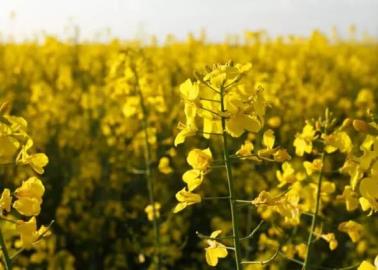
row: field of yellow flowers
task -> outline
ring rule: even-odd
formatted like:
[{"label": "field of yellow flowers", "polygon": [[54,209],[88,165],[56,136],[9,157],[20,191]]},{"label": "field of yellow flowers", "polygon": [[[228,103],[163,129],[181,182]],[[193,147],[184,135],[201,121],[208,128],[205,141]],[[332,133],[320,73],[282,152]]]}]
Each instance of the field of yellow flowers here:
[{"label": "field of yellow flowers", "polygon": [[26,42],[20,43],[0,42],[0,223],[1,269],[76,269],[175,270],[224,269],[237,270],[268,269],[347,269],[373,270],[378,268],[378,41],[369,37],[365,39],[330,37],[316,31],[308,38],[292,36],[271,38],[264,32],[247,32],[242,38],[213,43],[191,36],[184,42],[169,36],[163,45],[153,40],[149,43],[112,41],[107,44],[64,42],[49,36],[41,43]]}]

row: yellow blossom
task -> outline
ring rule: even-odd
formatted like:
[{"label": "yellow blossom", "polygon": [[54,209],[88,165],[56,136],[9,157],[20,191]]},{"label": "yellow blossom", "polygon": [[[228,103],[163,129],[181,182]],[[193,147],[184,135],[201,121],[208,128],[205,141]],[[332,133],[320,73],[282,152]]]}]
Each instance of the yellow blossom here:
[{"label": "yellow blossom", "polygon": [[378,266],[378,265],[375,266],[371,264],[371,263],[367,261],[363,261],[359,266],[357,270],[376,270]]},{"label": "yellow blossom", "polygon": [[279,181],[280,182],[279,187],[281,187],[287,184],[292,184],[296,182],[297,181],[303,180],[304,176],[300,173],[296,173],[294,169],[290,163],[288,162],[284,162],[282,165],[282,172],[280,171],[276,171],[276,176]]},{"label": "yellow blossom", "polygon": [[333,250],[337,248],[338,244],[338,242],[335,237],[334,233],[328,233],[326,234],[322,234],[321,237],[323,239],[329,243],[329,246],[330,250]]},{"label": "yellow blossom", "polygon": [[327,153],[331,153],[336,151],[337,150],[338,150],[343,153],[347,153],[351,152],[352,148],[352,142],[349,136],[346,132],[342,131],[337,131],[333,133],[324,137],[324,140],[326,145],[325,149]]},{"label": "yellow blossom", "polygon": [[358,206],[358,198],[356,192],[355,193],[349,185],[348,185],[344,187],[344,190],[342,195],[337,196],[337,199],[341,199],[345,200],[346,206],[347,211],[354,211]]},{"label": "yellow blossom", "polygon": [[181,211],[188,206],[201,202],[201,196],[198,194],[192,193],[187,190],[185,189],[187,188],[183,188],[183,189],[176,193],[176,198],[178,201],[179,202],[174,209],[174,213],[180,212]]},{"label": "yellow blossom", "polygon": [[161,173],[165,174],[169,174],[173,172],[173,170],[170,166],[170,159],[167,157],[162,157],[159,161],[158,168]]},{"label": "yellow blossom", "polygon": [[312,152],[312,142],[315,138],[315,134],[316,132],[311,124],[307,123],[303,129],[302,133],[301,134],[297,134],[295,139],[294,141],[294,145],[297,157],[298,156],[303,156],[305,152],[306,153],[309,153],[308,154]]},{"label": "yellow blossom", "polygon": [[31,217],[28,221],[23,221],[21,220],[17,221],[16,225],[16,229],[19,234],[20,234],[21,242],[21,247],[25,248],[26,249],[30,249],[34,243],[35,244],[43,235],[46,235],[46,230],[48,229],[44,226],[41,226],[39,230],[37,230],[37,226],[35,217]]},{"label": "yellow blossom", "polygon": [[211,266],[216,266],[218,263],[219,258],[225,258],[228,254],[226,247],[222,244],[213,239],[217,238],[221,233],[220,229],[216,231],[212,232],[210,236],[211,239],[207,240],[207,242],[209,246],[205,249],[206,259],[207,263]]},{"label": "yellow blossom", "polygon": [[318,172],[322,170],[323,164],[321,159],[316,159],[311,162],[305,161],[303,164],[306,170],[306,172],[309,176],[313,174],[314,172]]},{"label": "yellow blossom", "polygon": [[245,141],[244,144],[242,144],[240,148],[235,154],[242,157],[247,157],[251,155],[254,148],[253,143],[250,141]]},{"label": "yellow blossom", "polygon": [[185,100],[192,101],[196,100],[199,94],[199,84],[197,83],[191,83],[193,82],[189,79],[188,78],[185,82],[180,85],[180,92],[183,96]]},{"label": "yellow blossom", "polygon": [[361,234],[363,233],[363,226],[355,221],[349,220],[350,221],[343,222],[339,224],[338,229],[339,230],[348,234],[354,244],[356,242],[361,238]]},{"label": "yellow blossom", "polygon": [[45,189],[41,181],[36,177],[31,177],[22,183],[21,187],[17,188],[15,191],[15,195],[18,199],[14,202],[13,206],[18,212],[26,216],[37,216],[40,212],[40,206],[42,202],[42,197],[45,191]]},{"label": "yellow blossom", "polygon": [[263,135],[263,145],[268,149],[272,149],[274,145],[275,141],[275,139],[274,132],[270,129],[268,130],[266,130]]},{"label": "yellow blossom", "polygon": [[187,159],[188,164],[194,169],[205,171],[208,169],[212,161],[212,154],[209,148],[207,148],[202,150],[200,149],[194,149],[189,152]]},{"label": "yellow blossom", "polygon": [[182,177],[183,181],[188,185],[188,191],[192,191],[198,187],[203,181],[203,173],[199,170],[192,169],[185,172]]},{"label": "yellow blossom", "polygon": [[[154,206],[151,204],[147,205],[144,210],[147,215],[147,217],[149,221],[153,221],[154,220],[154,216],[157,220],[160,216],[160,210],[161,206],[160,203],[156,202],[155,201]],[[155,212],[154,210],[155,207]]]},{"label": "yellow blossom", "polygon": [[10,192],[11,191],[7,188],[5,188],[2,193],[0,200],[0,215],[4,212],[2,211],[10,212],[11,210],[11,204],[12,200]]}]

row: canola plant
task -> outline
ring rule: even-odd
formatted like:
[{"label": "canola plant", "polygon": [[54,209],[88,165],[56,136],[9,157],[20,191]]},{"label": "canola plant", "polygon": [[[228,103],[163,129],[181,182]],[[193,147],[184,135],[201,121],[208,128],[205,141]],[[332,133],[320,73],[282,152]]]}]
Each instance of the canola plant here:
[{"label": "canola plant", "polygon": [[165,43],[115,40],[106,44],[65,42],[49,36],[42,42],[0,43],[0,222],[1,269],[140,269],[161,270],[176,269],[191,270],[216,268],[237,270],[268,269],[348,269],[373,270],[378,267],[378,103],[378,41],[368,37],[363,39],[332,37],[316,31],[308,38],[294,36],[271,38],[264,32],[246,32],[242,38],[215,43],[191,36],[184,42],[169,36]]}]

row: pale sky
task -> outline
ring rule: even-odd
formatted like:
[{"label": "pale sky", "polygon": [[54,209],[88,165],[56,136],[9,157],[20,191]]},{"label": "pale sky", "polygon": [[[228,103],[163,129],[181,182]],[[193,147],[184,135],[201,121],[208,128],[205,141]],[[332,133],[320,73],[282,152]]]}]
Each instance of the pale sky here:
[{"label": "pale sky", "polygon": [[[80,39],[98,39],[105,40],[110,37],[126,39],[153,34],[162,40],[168,34],[173,34],[179,38],[185,38],[188,32],[199,33],[202,29],[206,29],[208,38],[215,41],[222,40],[228,34],[238,34],[245,30],[265,29],[270,34],[274,36],[281,34],[292,34],[307,35],[315,28],[329,33],[334,25],[342,33],[346,33],[349,25],[354,24],[359,33],[367,32],[371,35],[378,37],[378,0],[0,0],[0,33],[3,39],[7,39],[10,35],[19,40],[33,38],[36,34],[40,36],[43,31],[64,38],[73,34],[72,25],[80,26]],[[105,30],[110,29],[110,34]]]}]

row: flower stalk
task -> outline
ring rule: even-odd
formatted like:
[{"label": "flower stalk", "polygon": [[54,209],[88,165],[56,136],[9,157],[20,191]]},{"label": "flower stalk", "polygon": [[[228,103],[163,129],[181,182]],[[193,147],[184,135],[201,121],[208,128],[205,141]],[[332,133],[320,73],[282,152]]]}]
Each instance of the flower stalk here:
[{"label": "flower stalk", "polygon": [[[303,265],[302,270],[306,270],[310,268],[309,266],[311,253],[311,248],[313,241],[314,234],[316,226],[318,214],[320,206],[321,194],[322,182],[324,171],[325,151],[324,148],[321,154],[321,162],[322,166],[317,180],[317,188],[316,199],[315,210],[312,217],[310,231],[307,242],[307,246],[306,255]],[[326,135],[329,122],[329,114],[328,107],[325,112],[324,132]]]},{"label": "flower stalk", "polygon": [[160,231],[159,226],[158,215],[155,203],[154,187],[154,183],[151,174],[151,145],[149,144],[148,123],[148,115],[146,106],[144,100],[143,94],[140,88],[136,71],[135,74],[138,83],[137,87],[137,91],[140,98],[140,103],[142,114],[142,126],[144,133],[144,151],[145,171],[145,175],[147,183],[148,189],[148,193],[150,205],[152,205],[153,213],[152,211],[153,217],[152,221],[153,223],[154,234],[155,242],[155,254],[157,265],[157,269],[160,270],[161,266],[160,243]]},{"label": "flower stalk", "polygon": [[[241,259],[241,248],[239,236],[239,221],[236,203],[237,203],[235,196],[234,184],[233,182],[231,161],[230,160],[230,155],[228,151],[228,140],[226,130],[226,119],[223,115],[221,118],[222,131],[223,133],[222,139],[223,143],[223,153],[226,170],[228,187],[229,193],[229,200],[232,224],[234,247],[235,258],[236,270],[242,270]],[[221,104],[221,109],[222,113],[226,113],[224,98],[225,92],[225,88],[222,86],[220,90]]]},{"label": "flower stalk", "polygon": [[5,270],[11,270],[12,268],[12,261],[10,257],[4,240],[2,232],[0,230],[0,242],[2,253],[3,253],[4,261]]}]

